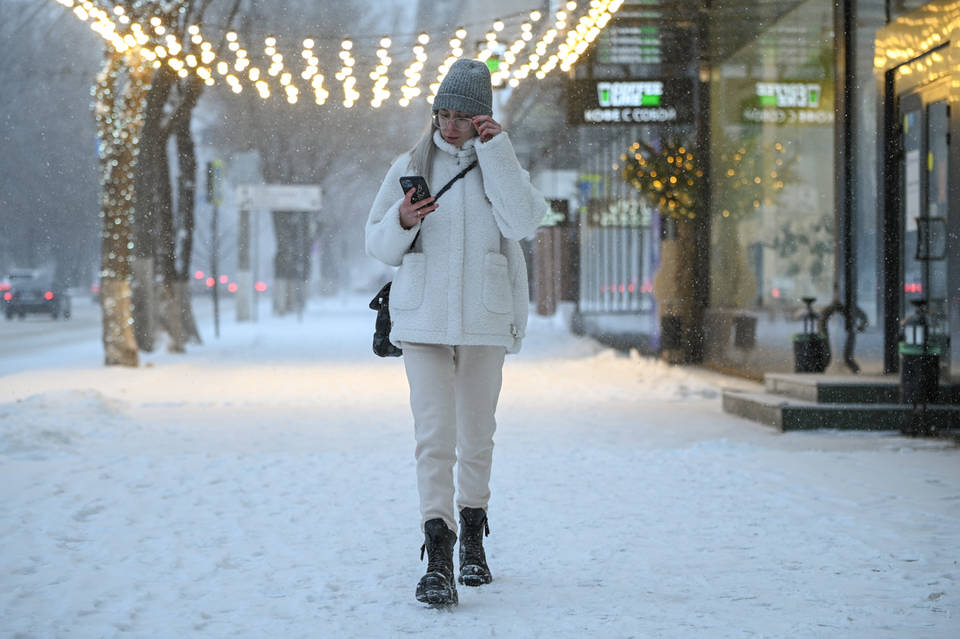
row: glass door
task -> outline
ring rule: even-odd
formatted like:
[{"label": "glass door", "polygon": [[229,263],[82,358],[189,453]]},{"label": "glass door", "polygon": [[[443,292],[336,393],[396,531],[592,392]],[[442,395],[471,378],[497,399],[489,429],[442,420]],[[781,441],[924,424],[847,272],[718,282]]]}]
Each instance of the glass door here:
[{"label": "glass door", "polygon": [[[902,266],[900,318],[906,317],[914,312],[912,301],[926,298],[932,321],[937,324],[941,334],[948,335],[947,219],[949,184],[949,129],[950,109],[943,90],[935,86],[900,96],[900,120],[902,139],[901,179],[900,260]],[[950,354],[946,341],[940,360],[949,367]]]},{"label": "glass door", "polygon": [[936,324],[939,334],[944,337],[941,346],[942,376],[948,375],[951,357],[949,340],[950,326],[948,315],[947,223],[948,218],[949,166],[949,106],[946,99],[939,99],[926,105],[927,125],[926,189],[927,219],[920,224],[917,245],[918,255],[926,258],[924,262],[924,275],[931,317]]},{"label": "glass door", "polygon": [[918,230],[917,221],[924,209],[924,196],[925,184],[921,178],[923,170],[925,115],[919,94],[912,94],[901,98],[901,126],[903,150],[901,164],[901,210],[900,231],[902,240],[900,248],[900,262],[902,266],[902,291],[899,316],[903,318],[911,314],[911,301],[925,297],[923,263],[916,259],[916,254]]}]

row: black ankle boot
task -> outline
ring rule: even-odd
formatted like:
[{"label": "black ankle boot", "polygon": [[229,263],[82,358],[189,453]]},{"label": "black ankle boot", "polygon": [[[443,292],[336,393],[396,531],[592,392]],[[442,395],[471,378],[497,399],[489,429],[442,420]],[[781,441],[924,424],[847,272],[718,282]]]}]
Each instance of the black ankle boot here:
[{"label": "black ankle boot", "polygon": [[489,528],[485,511],[480,508],[463,508],[460,512],[460,523],[461,527],[459,555],[460,571],[458,581],[467,586],[478,586],[490,583],[492,578],[485,556],[483,545],[483,534],[489,535]]},{"label": "black ankle boot", "polygon": [[456,587],[453,577],[453,550],[457,540],[456,534],[448,528],[442,519],[436,518],[424,523],[425,542],[421,549],[421,561],[425,550],[428,557],[427,573],[420,579],[416,589],[416,600],[433,605],[455,605],[459,602]]}]

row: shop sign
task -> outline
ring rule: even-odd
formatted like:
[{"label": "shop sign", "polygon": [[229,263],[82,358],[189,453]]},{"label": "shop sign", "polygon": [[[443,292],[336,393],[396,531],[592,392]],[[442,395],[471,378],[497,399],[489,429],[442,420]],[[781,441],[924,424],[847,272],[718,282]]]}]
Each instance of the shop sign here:
[{"label": "shop sign", "polygon": [[832,124],[836,118],[832,108],[822,105],[823,92],[820,83],[788,82],[756,82],[753,99],[748,100],[742,111],[743,122],[790,125],[821,124]]},{"label": "shop sign", "polygon": [[647,228],[651,225],[653,210],[645,202],[637,200],[615,199],[589,199],[587,203],[587,225],[593,227]]},{"label": "shop sign", "polygon": [[568,103],[568,123],[573,124],[683,124],[693,122],[693,83],[688,77],[667,79],[603,80],[576,80],[571,82]]},{"label": "shop sign", "polygon": [[[611,65],[628,64],[660,64],[663,60],[663,40],[659,26],[649,24],[643,25],[622,24],[615,21],[604,29],[595,44],[595,60],[597,64]],[[627,18],[630,13],[638,13],[625,8],[618,13],[619,18]]]}]

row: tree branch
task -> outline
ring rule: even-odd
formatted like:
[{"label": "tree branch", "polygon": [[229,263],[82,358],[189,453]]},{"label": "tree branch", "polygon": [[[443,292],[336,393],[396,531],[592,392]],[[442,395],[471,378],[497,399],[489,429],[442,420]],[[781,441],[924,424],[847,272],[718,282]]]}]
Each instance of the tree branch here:
[{"label": "tree branch", "polygon": [[[231,28],[238,12],[241,0],[234,0],[234,3],[228,15],[226,23],[226,28],[229,29]],[[220,57],[224,55],[224,49],[227,45],[225,38],[222,38],[216,52],[217,57]]]}]

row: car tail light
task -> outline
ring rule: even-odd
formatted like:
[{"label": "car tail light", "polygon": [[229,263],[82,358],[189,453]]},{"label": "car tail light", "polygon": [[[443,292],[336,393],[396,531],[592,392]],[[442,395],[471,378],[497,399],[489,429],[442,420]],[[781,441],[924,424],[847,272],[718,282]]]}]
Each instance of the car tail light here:
[{"label": "car tail light", "polygon": [[50,291],[46,291],[48,292],[45,292],[44,297],[48,301],[53,299],[54,297],[54,293]]},{"label": "car tail light", "polygon": [[5,292],[3,298],[6,301],[10,301],[12,298],[12,293],[10,292]]}]

